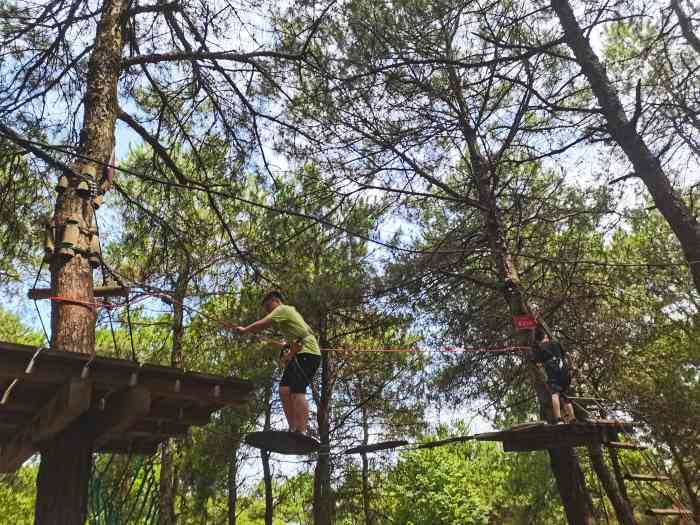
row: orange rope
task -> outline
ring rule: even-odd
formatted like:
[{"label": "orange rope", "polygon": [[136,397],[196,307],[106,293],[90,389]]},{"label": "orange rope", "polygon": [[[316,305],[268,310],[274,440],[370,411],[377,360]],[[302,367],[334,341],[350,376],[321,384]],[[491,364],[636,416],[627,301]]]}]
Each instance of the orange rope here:
[{"label": "orange rope", "polygon": [[[511,346],[507,347],[497,347],[493,348],[485,347],[472,348],[454,347],[430,348],[378,348],[374,349],[340,348],[322,348],[321,351],[327,352],[350,353],[356,352],[371,353],[445,353],[449,354],[466,353],[508,353],[532,350],[529,346]],[[227,330],[233,330],[235,325],[226,321],[214,318],[200,311],[177,300],[168,294],[160,292],[148,292],[130,301],[116,304],[99,301],[94,302],[58,297],[51,297],[51,300],[57,300],[81,304],[95,308],[102,307],[111,309],[143,301],[150,297],[160,298],[179,305],[188,310],[218,325]],[[264,341],[272,341],[268,337],[258,334],[245,334],[251,337]]]},{"label": "orange rope", "polygon": [[101,308],[112,309],[122,305],[119,304],[113,304],[108,302],[96,300],[86,300],[74,298],[65,297],[61,296],[50,296],[49,299],[55,302],[62,302],[66,303],[79,305],[88,307],[94,310]]}]

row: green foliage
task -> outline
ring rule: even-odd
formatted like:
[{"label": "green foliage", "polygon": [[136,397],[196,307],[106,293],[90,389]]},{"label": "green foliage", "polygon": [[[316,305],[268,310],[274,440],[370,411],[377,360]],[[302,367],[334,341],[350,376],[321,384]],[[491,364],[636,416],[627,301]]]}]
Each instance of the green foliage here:
[{"label": "green foliage", "polygon": [[0,137],[0,285],[17,282],[30,265],[40,263],[37,255],[41,253],[47,214],[48,204],[40,178],[44,174],[38,174],[15,148]]},{"label": "green foliage", "polygon": [[35,465],[21,467],[18,472],[14,474],[0,476],[0,508],[2,508],[2,515],[0,519],[3,523],[15,525],[32,525],[34,522],[34,503],[36,491],[35,480],[38,469],[39,468]]},{"label": "green foliage", "polygon": [[23,323],[19,317],[6,311],[0,307],[0,341],[39,346],[44,343],[44,338],[38,331],[30,329]]},{"label": "green foliage", "polygon": [[[415,525],[443,524],[470,525],[497,523],[509,524],[522,523],[553,523],[561,519],[544,455],[508,455],[498,450],[498,446],[492,443],[468,442],[429,449],[403,452],[396,467],[387,477],[383,502],[388,506],[390,519],[394,522]],[[431,437],[438,439],[448,436],[444,430]],[[456,428],[460,434],[465,428]]]}]

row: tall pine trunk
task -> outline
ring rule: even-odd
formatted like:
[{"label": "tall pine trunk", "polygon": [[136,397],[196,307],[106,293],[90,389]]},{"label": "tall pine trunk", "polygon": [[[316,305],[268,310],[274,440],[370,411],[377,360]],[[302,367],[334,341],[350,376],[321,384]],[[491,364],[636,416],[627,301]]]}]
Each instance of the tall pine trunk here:
[{"label": "tall pine trunk", "polygon": [[[161,445],[161,467],[159,485],[159,525],[176,525],[175,508],[177,477],[175,465],[175,439],[166,439]],[[189,260],[180,267],[174,288],[173,301],[167,301],[172,305],[173,317],[171,325],[172,343],[170,364],[174,367],[182,368],[183,363],[182,348],[184,333],[184,302],[186,298],[190,272]]]},{"label": "tall pine trunk", "polygon": [[[265,498],[265,525],[272,525],[273,521],[273,513],[274,507],[272,479],[270,465],[270,452],[264,449],[260,451],[263,470]],[[265,414],[264,431],[271,431],[271,415],[272,405],[271,401],[272,393],[272,387],[271,385],[266,389],[265,400]]]},{"label": "tall pine trunk", "polygon": [[613,506],[618,522],[623,525],[637,525],[632,509],[624,496],[623,492],[611,474],[604,460],[601,445],[593,445],[588,447],[588,451],[592,466],[596,474],[602,485],[605,492]]},{"label": "tall pine trunk", "polygon": [[678,448],[669,434],[664,437],[668,445],[674,462],[680,474],[687,495],[689,500],[691,509],[694,515],[696,523],[700,523],[700,499],[697,493],[693,487],[693,476],[684,462],[683,455],[679,452]]},{"label": "tall pine trunk", "polygon": [[229,468],[227,480],[227,525],[236,525],[237,502],[238,496],[238,445],[236,442],[236,445],[232,452],[231,458],[229,462]]},{"label": "tall pine trunk", "polygon": [[[476,132],[469,122],[469,112],[462,94],[461,82],[454,69],[448,70],[451,91],[457,103],[462,134],[466,143],[472,178],[476,187],[484,231],[499,280],[503,284],[501,289],[510,314],[514,316],[529,313],[529,309],[524,298],[517,266],[508,249],[501,222],[498,205],[494,191],[495,167],[490,165],[480,149]],[[573,448],[548,449],[551,468],[569,524],[574,525],[589,525],[592,521],[592,509],[582,470]],[[552,419],[551,399],[542,376],[533,362],[528,360],[528,371],[531,384],[536,393],[541,414],[548,419]]]},{"label": "tall pine trunk", "polygon": [[[365,521],[365,525],[374,525],[374,519],[371,508],[370,498],[369,475],[369,463],[367,455],[364,451],[361,455],[362,467],[362,488],[363,506]],[[363,445],[366,446],[369,441],[369,429],[368,412],[366,406],[362,406]]]},{"label": "tall pine trunk", "polygon": [[[320,449],[315,467],[314,478],[313,511],[313,525],[332,525],[334,518],[334,496],[332,491],[331,482],[330,444],[330,409],[332,394],[331,367],[329,352],[322,352],[321,361],[321,386],[320,397],[317,409],[317,419],[320,442]],[[320,331],[320,344],[323,349],[328,346],[324,323],[322,321]]]},{"label": "tall pine trunk", "polygon": [[[123,43],[123,18],[127,3],[122,0],[104,0],[93,51],[88,64],[83,123],[78,148],[76,171],[92,178],[101,173],[103,164],[109,162],[114,144],[114,133],[117,109],[117,92]],[[79,421],[41,448],[41,462],[38,475],[35,514],[35,523],[42,525],[79,525],[85,522],[87,513],[87,486],[91,471],[94,440],[92,429],[88,421]],[[92,354],[95,350],[95,327],[96,315],[93,309],[73,303],[51,301],[52,350]],[[86,257],[78,252],[72,257],[53,256],[50,264],[52,293],[56,296],[91,301],[94,297],[92,269]],[[90,197],[79,194],[76,190],[77,180],[70,180],[69,187],[57,196],[54,217],[56,232],[62,232],[69,219],[77,221],[83,228],[81,235],[93,225],[93,203]]]},{"label": "tall pine trunk", "polygon": [[668,223],[679,241],[689,267],[696,289],[700,292],[700,264],[691,264],[700,260],[700,226],[692,210],[674,189],[664,171],[660,161],[651,151],[643,138],[636,129],[637,114],[631,120],[626,114],[617,91],[609,79],[604,66],[600,62],[576,19],[570,4],[567,0],[552,0],[551,5],[556,14],[563,29],[567,45],[571,48],[582,71],[586,77],[599,104],[607,125],[607,130],[622,149],[633,166],[635,176],[642,180],[649,192],[656,207]]}]

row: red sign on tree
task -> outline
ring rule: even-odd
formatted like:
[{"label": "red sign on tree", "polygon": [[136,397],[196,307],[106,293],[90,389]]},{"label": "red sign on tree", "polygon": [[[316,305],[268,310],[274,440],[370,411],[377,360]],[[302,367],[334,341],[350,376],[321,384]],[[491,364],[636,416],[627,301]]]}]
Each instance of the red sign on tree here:
[{"label": "red sign on tree", "polygon": [[533,330],[537,328],[537,321],[533,315],[527,314],[525,315],[521,315],[513,316],[513,321],[516,331]]}]

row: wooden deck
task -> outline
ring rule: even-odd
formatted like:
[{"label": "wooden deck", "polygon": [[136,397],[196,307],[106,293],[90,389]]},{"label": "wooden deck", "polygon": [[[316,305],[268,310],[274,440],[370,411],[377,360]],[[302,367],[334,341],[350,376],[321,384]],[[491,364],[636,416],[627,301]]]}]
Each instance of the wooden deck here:
[{"label": "wooden deck", "polygon": [[613,420],[591,420],[587,421],[579,421],[569,424],[553,425],[541,422],[519,425],[506,430],[473,435],[473,439],[485,441],[502,441],[504,451],[511,451],[516,452],[542,450],[557,448],[596,445],[619,441],[618,436],[620,432],[628,432],[633,429],[630,423]]},{"label": "wooden deck", "polygon": [[96,432],[96,451],[153,454],[160,443],[169,437],[185,434],[190,426],[202,426],[207,424],[212,413],[226,406],[246,404],[255,389],[251,382],[234,378],[185,371],[177,368],[154,365],[139,365],[133,361],[66,352],[54,352],[29,346],[0,342],[0,472],[13,472],[44,443],[79,418],[91,418]]}]

